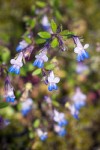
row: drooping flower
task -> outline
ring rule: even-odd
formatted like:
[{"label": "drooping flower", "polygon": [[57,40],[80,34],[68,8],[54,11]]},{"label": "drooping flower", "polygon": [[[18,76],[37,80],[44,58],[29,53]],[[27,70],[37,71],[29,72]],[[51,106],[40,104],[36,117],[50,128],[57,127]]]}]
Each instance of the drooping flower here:
[{"label": "drooping flower", "polygon": [[62,126],[55,125],[54,128],[54,130],[59,136],[64,137],[67,133],[65,128],[61,127]]},{"label": "drooping flower", "polygon": [[72,98],[72,102],[73,101],[76,108],[76,109],[80,109],[81,107],[85,106],[86,102],[86,95],[82,93],[80,88],[78,88],[80,87],[76,88],[76,91]]},{"label": "drooping flower", "polygon": [[38,67],[39,68],[43,68],[44,64],[44,62],[47,62],[48,60],[47,54],[46,56],[47,51],[43,50],[41,53],[35,56],[36,60],[34,61],[33,65]]},{"label": "drooping flower", "polygon": [[10,63],[13,65],[9,68],[9,72],[16,73],[14,74],[19,74],[20,73],[20,69],[23,65],[22,58],[23,60],[23,54],[24,53],[20,52],[17,58],[18,59],[11,59]]},{"label": "drooping flower", "polygon": [[48,133],[47,132],[43,132],[41,129],[37,129],[37,134],[39,137],[41,141],[45,141],[47,139],[47,135]]},{"label": "drooping flower", "polygon": [[19,52],[23,50],[28,47],[29,44],[24,40],[23,39],[20,43],[19,41],[19,45],[16,47],[16,51]]},{"label": "drooping flower", "polygon": [[21,104],[21,112],[23,116],[26,116],[32,109],[33,104],[33,100],[30,98],[27,99],[23,102]]},{"label": "drooping flower", "polygon": [[75,119],[79,119],[78,114],[79,116],[79,110],[77,109],[76,108],[74,104],[70,105],[68,106],[70,107],[68,107],[70,111],[70,112]]},{"label": "drooping flower", "polygon": [[9,77],[7,77],[5,81],[5,94],[6,102],[14,102],[15,100],[14,90],[12,85],[11,85]]},{"label": "drooping flower", "polygon": [[88,59],[89,57],[89,55],[87,51],[84,50],[87,49],[89,46],[89,44],[86,44],[83,46],[80,41],[78,37],[77,36],[73,36],[73,39],[76,45],[76,49],[75,47],[74,51],[77,55],[77,61],[79,62],[85,60],[83,59]]},{"label": "drooping flower", "polygon": [[82,74],[83,73],[88,72],[88,66],[84,64],[81,62],[79,62],[76,67],[76,71],[78,74]]},{"label": "drooping flower", "polygon": [[60,79],[59,77],[55,77],[53,71],[51,71],[48,77],[48,85],[49,83],[48,88],[49,91],[56,90],[58,89],[58,87],[56,83],[57,83],[61,80]]},{"label": "drooping flower", "polygon": [[50,29],[50,24],[47,16],[45,15],[44,15],[41,22],[42,25],[44,30],[49,31]]},{"label": "drooping flower", "polygon": [[68,122],[65,118],[65,114],[64,113],[60,113],[56,110],[54,110],[54,115],[53,120],[58,123],[58,125],[62,127],[62,126],[66,126],[68,123]]},{"label": "drooping flower", "polygon": [[0,115],[0,129],[2,129],[9,125],[10,123],[10,121],[6,119],[3,119]]}]

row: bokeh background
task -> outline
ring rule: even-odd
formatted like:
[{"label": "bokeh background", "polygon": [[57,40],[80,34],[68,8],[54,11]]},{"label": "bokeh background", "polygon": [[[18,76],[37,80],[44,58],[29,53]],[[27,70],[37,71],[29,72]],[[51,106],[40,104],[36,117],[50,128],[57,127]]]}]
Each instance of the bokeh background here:
[{"label": "bokeh background", "polygon": [[[10,125],[0,131],[0,150],[31,150],[29,149],[36,150],[100,150],[100,10],[99,12],[100,5],[100,1],[98,0],[48,0],[41,4],[38,0],[0,0],[0,66],[3,62],[8,68],[10,65],[10,59],[14,57],[16,53],[15,49],[23,34],[26,30],[28,26],[30,18],[34,20],[35,24],[33,30],[33,34],[35,38],[38,31],[43,30],[40,24],[42,17],[46,14],[50,20],[52,18],[56,20],[57,24],[63,24],[64,29],[68,29],[74,32],[85,40],[82,42],[91,44],[88,50],[90,58],[84,62],[88,69],[79,74],[76,71],[77,65],[78,65],[75,59],[75,55],[73,52],[73,47],[71,42],[67,40],[66,45],[68,44],[68,51],[58,54],[57,59],[56,58],[52,61],[56,61],[58,67],[56,67],[55,71],[57,75],[61,78],[60,87],[59,91],[51,93],[47,91],[47,87],[41,81],[41,75],[36,75],[32,74],[35,68],[33,68],[32,63],[34,60],[34,54],[28,63],[22,68],[21,72],[21,76],[11,75],[12,83],[15,88],[15,92],[17,103],[17,105],[11,105],[7,107],[0,110],[0,115],[5,118],[10,120]],[[44,95],[50,95],[53,100],[53,105],[64,112],[66,116],[69,121],[69,125],[67,127],[67,134],[65,137],[61,138],[51,132],[49,134],[49,138],[45,142],[41,142],[37,136],[36,138],[35,131],[31,128],[39,125],[34,124],[34,119],[39,118],[41,121],[43,117],[44,118],[43,122],[44,126],[48,126],[49,123],[43,115],[39,106],[42,105]],[[69,100],[74,92],[76,86],[80,87],[83,93],[87,94],[87,105],[81,110],[80,114],[80,118],[78,121],[71,117],[65,107],[65,103]],[[29,82],[32,83],[33,87],[30,93],[30,96],[33,100],[34,104],[34,108],[30,114],[25,118],[21,115],[20,110],[20,95],[28,81]],[[3,99],[4,89],[4,82],[5,76],[0,76],[0,101],[4,100]],[[48,109],[44,103],[43,108]]]}]

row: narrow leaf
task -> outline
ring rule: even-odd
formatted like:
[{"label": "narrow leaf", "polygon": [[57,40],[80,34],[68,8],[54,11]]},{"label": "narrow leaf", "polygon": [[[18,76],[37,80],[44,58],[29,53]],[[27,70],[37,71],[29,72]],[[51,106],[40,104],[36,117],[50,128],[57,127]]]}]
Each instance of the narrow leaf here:
[{"label": "narrow leaf", "polygon": [[51,20],[51,27],[53,32],[56,33],[57,29],[57,26],[55,22],[53,21],[55,20]]},{"label": "narrow leaf", "polygon": [[39,75],[41,73],[41,69],[37,69],[31,74],[34,75]]},{"label": "narrow leaf", "polygon": [[7,107],[9,104],[10,103],[4,102],[0,102],[0,109]]}]

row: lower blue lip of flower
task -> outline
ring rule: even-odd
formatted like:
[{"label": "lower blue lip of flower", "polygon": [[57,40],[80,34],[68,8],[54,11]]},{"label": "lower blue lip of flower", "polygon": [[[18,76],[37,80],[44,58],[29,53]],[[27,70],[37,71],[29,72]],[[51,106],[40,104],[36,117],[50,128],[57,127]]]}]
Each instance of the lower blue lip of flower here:
[{"label": "lower blue lip of flower", "polygon": [[51,83],[48,87],[48,90],[51,91],[53,90],[53,87]]},{"label": "lower blue lip of flower", "polygon": [[15,100],[15,98],[7,96],[9,97],[6,98],[6,102],[14,102]]},{"label": "lower blue lip of flower", "polygon": [[76,109],[79,110],[83,107],[85,106],[85,102],[81,103],[80,101],[80,103],[76,103],[74,104]]},{"label": "lower blue lip of flower", "polygon": [[78,120],[79,118],[77,114],[74,114],[73,117]]},{"label": "lower blue lip of flower", "polygon": [[12,73],[13,72],[15,71],[15,67],[11,66],[8,71]]},{"label": "lower blue lip of flower", "polygon": [[53,84],[53,88],[54,90],[58,90],[58,86],[55,84]]},{"label": "lower blue lip of flower", "polygon": [[22,109],[21,112],[23,116],[25,116],[29,113],[31,109],[30,108],[28,109]]},{"label": "lower blue lip of flower", "polygon": [[89,56],[88,52],[84,51],[82,54],[84,58],[88,59],[89,57]]},{"label": "lower blue lip of flower", "polygon": [[63,120],[57,124],[61,127],[66,126],[68,123],[68,121],[64,119],[65,120]]},{"label": "lower blue lip of flower", "polygon": [[44,30],[48,31],[50,28],[50,26],[44,26],[42,25]]},{"label": "lower blue lip of flower", "polygon": [[50,91],[54,90],[58,90],[58,86],[55,84],[50,84],[48,87],[49,92]]},{"label": "lower blue lip of flower", "polygon": [[15,74],[20,74],[20,69],[16,68],[18,69],[15,69],[15,72],[14,70]]},{"label": "lower blue lip of flower", "polygon": [[19,52],[23,50],[23,47],[20,45],[19,44],[16,48],[16,51]]},{"label": "lower blue lip of flower", "polygon": [[43,135],[40,137],[41,141],[45,141],[47,138],[47,136],[45,135]]},{"label": "lower blue lip of flower", "polygon": [[65,129],[63,129],[57,134],[62,137],[66,135],[66,133],[67,133]]},{"label": "lower blue lip of flower", "polygon": [[44,64],[43,61],[38,60],[36,59],[33,64],[33,65],[38,67],[39,68],[43,68]]},{"label": "lower blue lip of flower", "polygon": [[16,68],[15,66],[11,66],[8,71],[12,73],[19,74],[20,72],[20,68]]},{"label": "lower blue lip of flower", "polygon": [[81,55],[77,55],[77,61],[79,62],[84,60],[84,58],[82,54]]}]

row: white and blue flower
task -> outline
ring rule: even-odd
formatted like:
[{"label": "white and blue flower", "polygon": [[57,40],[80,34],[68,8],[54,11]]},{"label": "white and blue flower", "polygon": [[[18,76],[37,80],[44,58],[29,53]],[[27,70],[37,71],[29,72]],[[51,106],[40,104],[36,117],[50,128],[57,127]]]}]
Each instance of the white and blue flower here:
[{"label": "white and blue flower", "polygon": [[38,67],[39,68],[43,68],[44,66],[44,62],[47,62],[48,60],[47,54],[46,56],[47,51],[43,50],[45,51],[43,51],[38,55],[35,56],[36,60],[34,61],[33,65]]},{"label": "white and blue flower", "polygon": [[89,44],[85,44],[83,47],[78,37],[76,36],[73,37],[73,38],[76,45],[76,49],[75,47],[74,51],[77,55],[77,61],[79,62],[85,60],[83,59],[88,59],[89,57],[89,55],[87,51],[84,50],[87,49],[89,46]]},{"label": "white and blue flower", "polygon": [[65,118],[65,114],[64,113],[60,113],[56,110],[54,110],[54,115],[53,120],[58,123],[59,126],[62,127],[67,125],[68,123],[68,122]]},{"label": "white and blue flower", "polygon": [[6,86],[5,93],[6,102],[14,102],[15,100],[14,90],[12,86],[8,83]]},{"label": "white and blue flower", "polygon": [[66,129],[57,125],[55,125],[54,128],[54,130],[59,136],[64,137],[67,133]]},{"label": "white and blue flower", "polygon": [[71,106],[70,104],[69,109],[72,115],[75,119],[79,119],[79,110],[77,109],[76,108],[74,104],[72,105]]},{"label": "white and blue flower", "polygon": [[20,73],[20,69],[23,65],[22,61],[23,57],[23,53],[21,52],[20,52],[17,58],[18,59],[11,59],[10,63],[13,65],[9,68],[9,72],[13,73],[18,74]]},{"label": "white and blue flower", "polygon": [[45,141],[46,140],[48,136],[47,135],[48,133],[47,132],[43,132],[41,129],[37,129],[37,134],[39,137],[41,141]]},{"label": "white and blue flower", "polygon": [[27,99],[23,102],[21,104],[21,112],[23,116],[26,116],[32,109],[33,104],[33,100],[30,98]]},{"label": "white and blue flower", "polygon": [[19,41],[19,45],[16,47],[16,51],[19,52],[23,50],[28,47],[29,44],[24,40],[23,39],[20,43]]},{"label": "white and blue flower", "polygon": [[48,84],[49,82],[48,89],[50,91],[57,90],[58,88],[57,83],[59,83],[60,79],[59,77],[55,77],[53,71],[51,71],[48,77]]},{"label": "white and blue flower", "polygon": [[72,98],[72,101],[74,102],[74,106],[77,107],[75,108],[79,110],[81,108],[86,105],[86,95],[81,92],[80,88],[76,88],[76,91]]},{"label": "white and blue flower", "polygon": [[44,30],[49,31],[50,29],[50,24],[47,16],[45,15],[44,15],[41,22],[42,26]]}]

